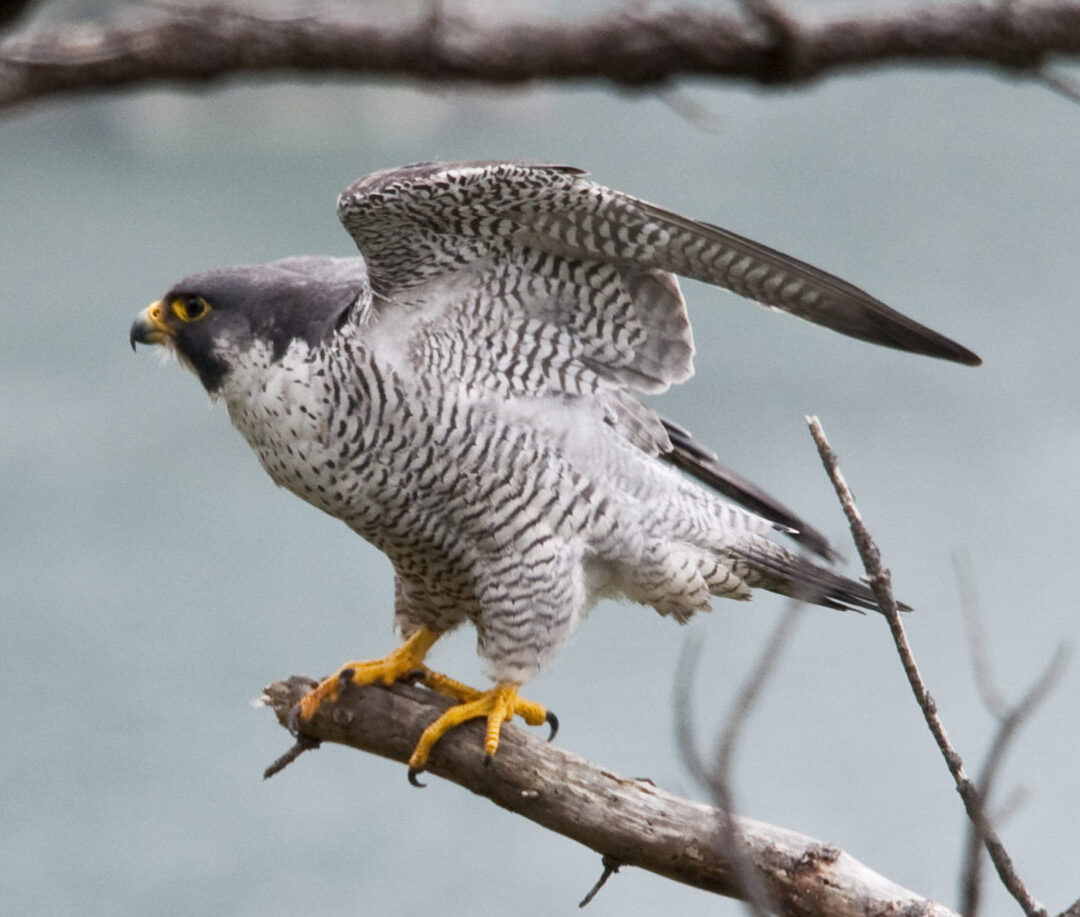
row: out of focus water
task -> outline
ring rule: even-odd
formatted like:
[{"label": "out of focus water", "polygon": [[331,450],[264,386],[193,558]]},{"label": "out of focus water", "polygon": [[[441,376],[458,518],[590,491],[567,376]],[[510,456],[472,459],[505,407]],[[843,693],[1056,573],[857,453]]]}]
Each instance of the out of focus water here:
[{"label": "out of focus water", "polygon": [[[502,94],[282,85],[193,96],[143,92],[106,101],[53,102],[0,121],[0,430],[0,682],[5,700],[0,765],[0,909],[7,913],[79,914],[490,911],[527,916],[570,911],[600,873],[600,857],[434,779],[422,794],[407,786],[402,766],[328,747],[264,785],[260,770],[288,744],[270,714],[247,705],[265,682],[296,672],[323,674],[345,659],[391,647],[389,565],[346,529],[275,488],[193,378],[126,346],[132,316],[178,277],[210,266],[310,252],[349,253],[333,211],[335,194],[357,174],[427,158],[531,157],[583,165],[603,182],[749,235],[842,275],[981,353],[986,364],[977,371],[875,349],[688,283],[699,352],[697,378],[663,399],[665,410],[852,550],[802,417],[819,414],[912,614],[909,631],[951,734],[976,768],[994,726],[975,693],[951,555],[964,552],[975,580],[991,661],[1006,695],[1020,693],[1062,640],[1075,640],[1080,542],[1078,304],[1080,108],[1041,88],[965,73],[898,72],[848,77],[789,95],[697,86],[679,91],[709,112],[706,129],[661,100],[583,89]],[[742,812],[834,842],[900,883],[955,905],[964,826],[957,798],[916,712],[880,619],[810,611],[743,739],[734,785]],[[561,715],[560,743],[616,771],[697,796],[673,743],[671,691],[684,630],[640,608],[603,605],[531,693]],[[1001,798],[1022,785],[1028,795],[1001,830],[1034,892],[1059,910],[1077,895],[1078,676],[1074,667],[1022,734],[1001,780]],[[783,605],[764,595],[748,605],[725,603],[691,627],[707,642],[696,694],[702,740],[707,742]],[[620,872],[589,907],[592,914],[737,913],[738,906],[634,870]],[[477,681],[471,634],[458,634],[434,655],[440,668]],[[1008,912],[996,891],[987,912]]]}]

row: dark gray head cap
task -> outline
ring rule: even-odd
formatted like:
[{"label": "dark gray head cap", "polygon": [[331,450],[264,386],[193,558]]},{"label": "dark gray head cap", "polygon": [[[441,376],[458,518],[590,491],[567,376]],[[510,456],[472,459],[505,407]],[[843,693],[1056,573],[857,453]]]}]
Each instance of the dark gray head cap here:
[{"label": "dark gray head cap", "polygon": [[280,360],[295,339],[316,347],[346,321],[354,308],[363,307],[368,293],[367,272],[362,258],[335,258],[319,256],[300,256],[262,264],[233,266],[192,275],[173,286],[163,299],[166,304],[183,297],[202,297],[212,309],[206,320],[177,328],[176,347],[193,365],[209,392],[216,391],[229,368],[220,344],[227,339],[230,349],[245,349],[259,340],[269,345],[273,360]]}]

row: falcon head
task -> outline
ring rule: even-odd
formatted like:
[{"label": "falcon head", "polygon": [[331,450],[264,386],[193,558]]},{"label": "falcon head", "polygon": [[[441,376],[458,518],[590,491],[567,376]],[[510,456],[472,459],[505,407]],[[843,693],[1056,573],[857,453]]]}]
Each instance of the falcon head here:
[{"label": "falcon head", "polygon": [[247,353],[255,344],[263,344],[273,362],[281,359],[292,342],[299,339],[314,347],[341,325],[356,304],[363,302],[370,293],[363,259],[304,256],[264,264],[234,266],[192,275],[173,286],[164,296],[139,313],[130,329],[129,340],[134,350],[136,344],[162,344],[176,354],[181,363],[194,371],[210,394],[216,394],[239,354]]}]

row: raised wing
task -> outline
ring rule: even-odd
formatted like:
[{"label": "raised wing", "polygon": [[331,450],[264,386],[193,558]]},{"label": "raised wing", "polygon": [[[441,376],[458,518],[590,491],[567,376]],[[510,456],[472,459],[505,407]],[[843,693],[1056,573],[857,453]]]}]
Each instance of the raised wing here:
[{"label": "raised wing", "polygon": [[670,273],[722,286],[768,307],[785,311],[857,338],[890,347],[973,365],[982,362],[972,351],[901,314],[856,287],[803,262],[708,223],[692,220],[587,180],[581,170],[562,166],[480,162],[451,164],[426,163],[375,173],[354,183],[339,199],[339,215],[366,258],[375,290],[389,294],[421,286],[443,277],[485,274],[492,282],[492,291],[515,300],[521,313],[567,327],[602,365],[621,371],[622,381],[647,392],[660,390],[692,373],[690,335],[683,301]]}]

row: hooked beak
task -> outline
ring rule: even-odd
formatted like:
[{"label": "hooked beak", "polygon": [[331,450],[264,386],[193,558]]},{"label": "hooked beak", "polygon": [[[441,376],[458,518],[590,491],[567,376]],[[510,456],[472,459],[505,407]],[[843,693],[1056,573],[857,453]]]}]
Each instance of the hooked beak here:
[{"label": "hooked beak", "polygon": [[134,352],[137,343],[148,344],[159,344],[164,338],[174,336],[174,331],[164,322],[165,310],[162,301],[158,300],[152,303],[137,316],[131,327],[129,335],[129,341]]}]

